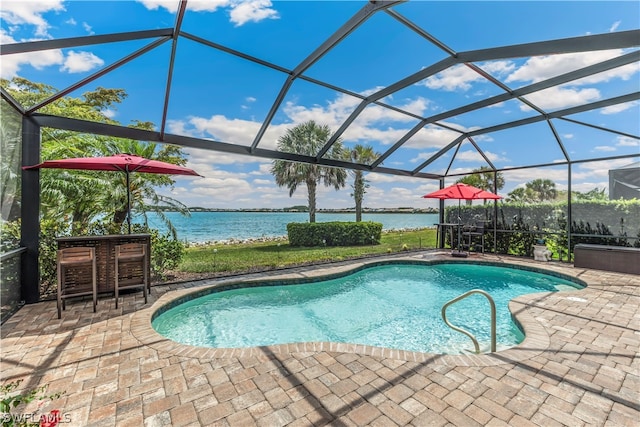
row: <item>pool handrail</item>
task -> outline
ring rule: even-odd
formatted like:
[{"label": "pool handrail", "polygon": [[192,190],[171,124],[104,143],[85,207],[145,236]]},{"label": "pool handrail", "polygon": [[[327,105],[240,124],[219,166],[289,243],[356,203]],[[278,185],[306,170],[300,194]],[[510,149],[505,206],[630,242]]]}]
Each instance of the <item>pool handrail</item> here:
[{"label": "pool handrail", "polygon": [[480,294],[486,297],[490,303],[491,311],[491,352],[496,352],[496,307],[493,298],[485,291],[478,289],[473,289],[445,303],[442,308],[442,317],[445,324],[454,330],[462,333],[468,336],[472,341],[474,345],[476,354],[480,354],[480,347],[475,337],[471,333],[464,329],[451,324],[446,317],[446,311],[449,306],[473,294]]}]

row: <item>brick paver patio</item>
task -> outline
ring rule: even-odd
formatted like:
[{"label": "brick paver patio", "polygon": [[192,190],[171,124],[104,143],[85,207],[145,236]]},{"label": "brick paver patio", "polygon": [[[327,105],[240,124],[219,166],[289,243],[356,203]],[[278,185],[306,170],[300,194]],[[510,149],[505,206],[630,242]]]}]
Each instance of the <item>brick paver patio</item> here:
[{"label": "brick paver patio", "polygon": [[[640,366],[637,359],[640,345],[640,276],[574,268],[570,264],[545,263],[486,255],[475,259],[533,265],[580,278],[589,284],[586,290],[520,297],[511,307],[527,332],[527,339],[518,347],[488,355],[436,355],[331,343],[299,344],[240,350],[197,349],[165,340],[149,327],[150,313],[165,301],[197,287],[230,280],[224,279],[153,287],[150,303],[144,305],[142,293],[128,294],[116,311],[113,298],[100,298],[97,313],[92,313],[90,301],[71,301],[58,321],[54,300],[25,306],[2,326],[0,378],[2,383],[22,379],[21,389],[30,389],[47,384],[50,392],[65,391],[65,395],[42,409],[60,408],[69,426],[309,426],[313,425],[352,426],[486,426],[640,426]],[[322,274],[344,266],[325,265],[268,273],[285,277]],[[409,256],[413,258],[439,258],[432,251]],[[267,275],[248,275],[247,280]]]}]

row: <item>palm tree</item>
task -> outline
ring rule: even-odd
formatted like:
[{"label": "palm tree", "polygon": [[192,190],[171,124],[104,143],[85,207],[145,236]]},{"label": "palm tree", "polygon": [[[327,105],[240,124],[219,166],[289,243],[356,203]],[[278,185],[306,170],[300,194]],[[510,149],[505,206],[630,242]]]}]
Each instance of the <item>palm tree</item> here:
[{"label": "palm tree", "polygon": [[508,193],[506,200],[508,202],[525,203],[529,203],[530,199],[530,195],[524,187],[518,187]]},{"label": "palm tree", "polygon": [[[130,177],[130,183],[129,188],[132,207],[132,211],[140,212],[147,223],[147,212],[155,212],[175,238],[176,232],[173,225],[160,207],[168,207],[186,216],[190,215],[188,207],[175,199],[160,195],[156,192],[156,188],[168,186],[172,186],[175,181],[169,175],[156,174],[132,173]],[[187,161],[180,147],[165,144],[159,145],[154,143],[131,140],[114,140],[107,144],[103,155],[113,155],[121,153],[126,153],[140,156],[148,159],[157,160],[182,166],[186,165]],[[111,193],[112,199],[109,205],[113,207],[113,223],[120,226],[126,221],[127,209],[127,197],[126,176],[121,173],[106,174],[113,184]],[[137,127],[154,126],[151,124],[141,124]]]},{"label": "palm tree", "polygon": [[531,193],[535,201],[539,202],[555,200],[557,196],[557,192],[555,183],[548,179],[535,179],[535,180],[525,183],[527,191]]},{"label": "palm tree", "polygon": [[[305,184],[308,191],[309,222],[315,222],[316,210],[316,189],[318,184],[322,182],[326,186],[332,186],[337,190],[345,186],[346,176],[346,171],[342,169],[283,160],[273,160],[271,172],[274,176],[278,186],[289,188],[289,196],[292,196],[299,184]],[[277,147],[279,151],[311,156],[315,156],[327,142],[332,134],[328,125],[319,125],[312,121],[308,121],[287,130],[285,134],[278,139]],[[341,143],[338,139],[327,153],[327,157],[335,159],[343,158],[343,149]]]},{"label": "palm tree", "polygon": [[[505,184],[503,175],[499,172],[496,173],[494,179],[494,170],[486,166],[481,167],[473,170],[471,174],[464,177],[456,181],[458,183],[462,183],[476,187],[486,191],[495,192],[503,188]],[[472,204],[472,200],[467,200],[466,202],[467,206]]]},{"label": "palm tree", "polygon": [[[356,222],[360,222],[362,219],[362,204],[366,188],[369,186],[362,170],[352,170],[354,178],[354,182],[352,186],[353,190],[352,196],[354,196],[356,217]],[[375,152],[371,146],[365,146],[358,144],[350,152],[350,160],[355,163],[364,164],[369,164],[381,155]]]}]

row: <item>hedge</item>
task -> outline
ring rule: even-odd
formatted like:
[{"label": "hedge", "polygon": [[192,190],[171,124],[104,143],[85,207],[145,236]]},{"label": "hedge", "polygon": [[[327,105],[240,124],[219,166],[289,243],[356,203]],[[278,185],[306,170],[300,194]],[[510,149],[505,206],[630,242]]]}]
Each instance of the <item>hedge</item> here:
[{"label": "hedge", "polygon": [[[593,226],[597,223],[604,225],[615,235],[637,236],[640,231],[640,199],[632,200],[592,201],[572,201],[572,222],[581,223],[589,223]],[[568,206],[566,202],[530,204],[525,204],[498,202],[498,223],[513,225],[520,223],[526,224],[532,229],[566,232],[566,224],[567,210]],[[493,203],[465,205],[464,200],[460,207],[461,224],[472,224],[478,221],[488,220],[493,223]],[[445,209],[445,222],[457,223],[458,206],[450,206]]]},{"label": "hedge", "polygon": [[287,224],[288,239],[291,246],[302,246],[306,247],[321,246],[347,246],[380,244],[382,228],[382,223],[368,221],[364,222],[339,222],[300,223],[291,223]]},{"label": "hedge", "polygon": [[[579,243],[594,243],[606,245],[640,247],[640,199],[628,200],[600,201],[580,201],[572,202],[571,243],[568,248],[567,229],[567,212],[568,206],[566,202],[532,204],[498,203],[497,218],[493,218],[493,203],[448,207],[445,212],[445,221],[455,223],[460,212],[461,224],[472,224],[477,221],[486,221],[489,225],[485,242],[485,251],[524,256],[532,256],[532,245],[539,239],[544,239],[547,246],[559,259],[570,259],[575,245]],[[495,221],[497,231],[495,246],[491,230]]]}]

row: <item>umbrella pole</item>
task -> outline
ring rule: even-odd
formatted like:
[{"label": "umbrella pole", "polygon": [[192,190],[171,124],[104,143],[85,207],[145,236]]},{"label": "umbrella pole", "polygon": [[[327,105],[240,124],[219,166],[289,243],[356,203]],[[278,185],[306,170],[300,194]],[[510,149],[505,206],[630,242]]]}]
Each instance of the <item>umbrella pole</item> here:
[{"label": "umbrella pole", "polygon": [[461,212],[461,200],[459,199],[458,198],[459,202],[458,215],[457,220],[458,236],[457,247],[456,252],[452,252],[452,256],[455,257],[467,257],[467,253],[461,251],[461,218],[460,216]]},{"label": "umbrella pole", "polygon": [[457,220],[458,226],[458,235],[457,250],[460,254],[461,250],[461,215],[461,201],[459,198],[459,203]]},{"label": "umbrella pole", "polygon": [[130,177],[128,169],[126,170],[125,171],[126,175],[126,179],[127,201],[127,216],[128,230],[128,234],[131,234],[131,210],[130,189]]}]

